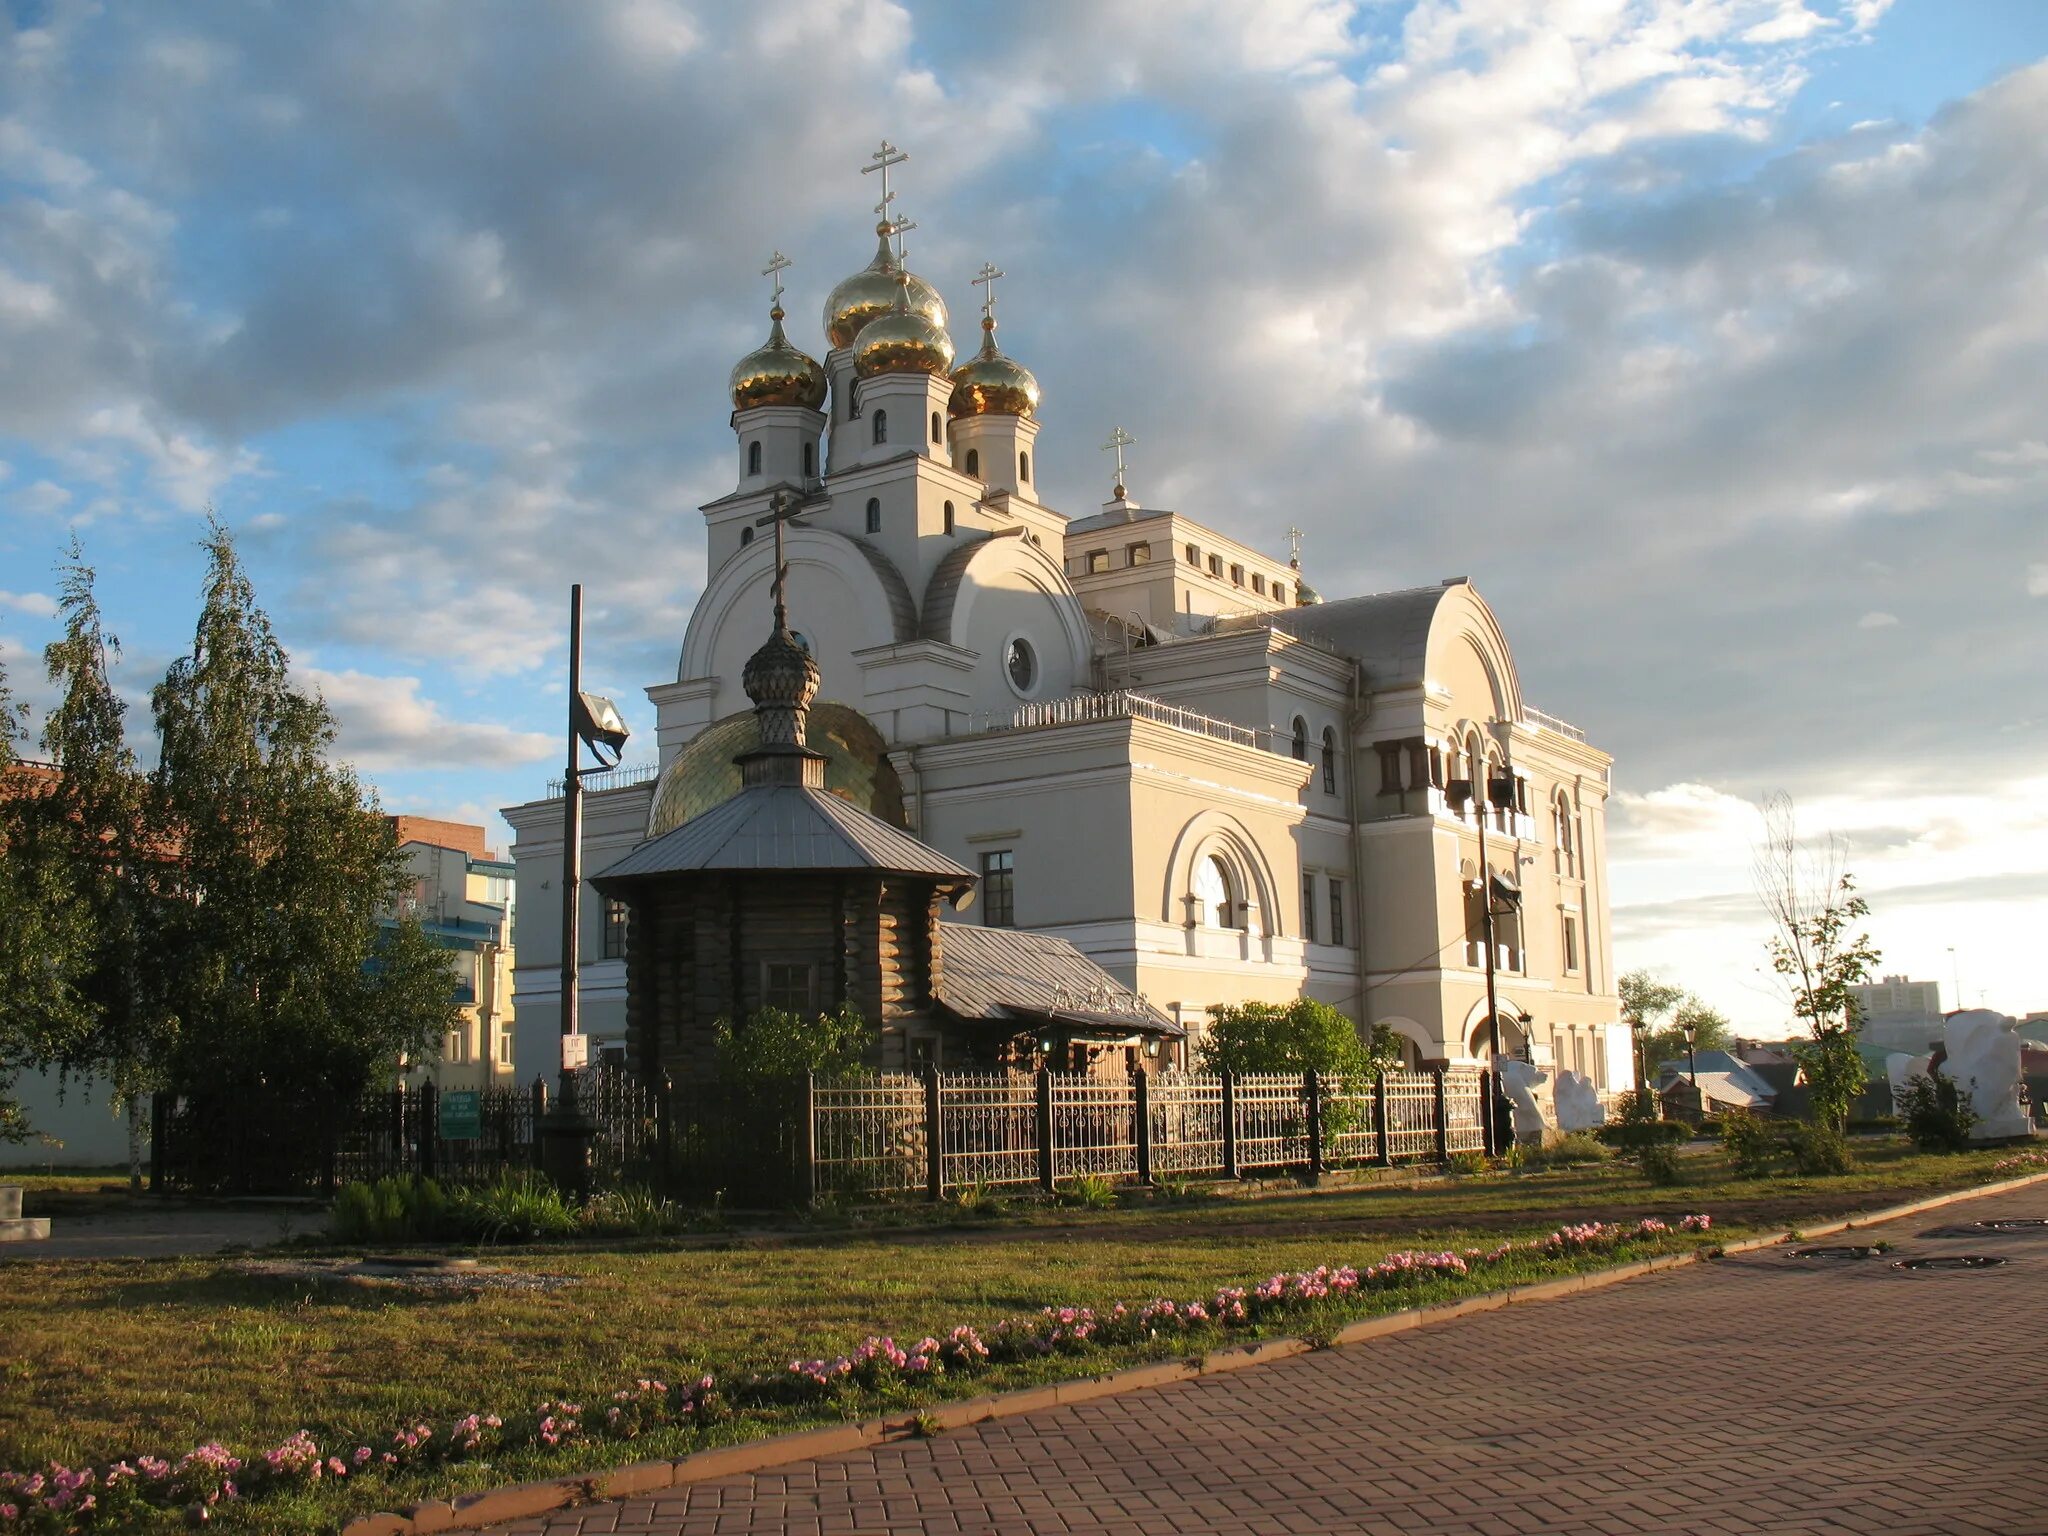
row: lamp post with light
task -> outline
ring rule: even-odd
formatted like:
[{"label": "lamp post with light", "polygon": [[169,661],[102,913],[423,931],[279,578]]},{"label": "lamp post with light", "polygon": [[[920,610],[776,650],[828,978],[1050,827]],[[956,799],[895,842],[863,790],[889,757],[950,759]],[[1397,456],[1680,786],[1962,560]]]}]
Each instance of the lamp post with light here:
[{"label": "lamp post with light", "polygon": [[1503,1147],[1499,1124],[1501,1051],[1496,981],[1495,901],[1499,900],[1503,913],[1518,912],[1522,895],[1515,886],[1493,875],[1487,857],[1486,819],[1489,808],[1514,805],[1514,777],[1505,774],[1478,781],[1466,778],[1452,778],[1445,786],[1446,797],[1461,814],[1466,803],[1473,803],[1477,812],[1479,881],[1482,897],[1482,923],[1488,1035],[1492,1082],[1487,1097],[1485,1126],[1488,1155],[1499,1155]]},{"label": "lamp post with light", "polygon": [[[555,1107],[540,1128],[548,1173],[562,1189],[579,1197],[588,1192],[590,1149],[596,1127],[577,1105],[576,1072],[588,1062],[588,1039],[581,1033],[579,1010],[581,852],[583,776],[616,768],[629,733],[613,701],[581,690],[582,584],[571,585],[567,753],[564,781],[564,837],[562,898],[560,1091]],[[597,761],[586,767],[581,757],[586,747]]]}]

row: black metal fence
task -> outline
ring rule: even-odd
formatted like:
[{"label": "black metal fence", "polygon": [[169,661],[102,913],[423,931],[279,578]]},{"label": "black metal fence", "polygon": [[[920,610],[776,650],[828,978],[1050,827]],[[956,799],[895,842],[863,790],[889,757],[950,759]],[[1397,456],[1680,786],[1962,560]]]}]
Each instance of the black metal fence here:
[{"label": "black metal fence", "polygon": [[[1339,1166],[1434,1161],[1485,1147],[1486,1073],[1467,1069],[1390,1073],[1350,1086],[1305,1074],[1167,1074],[1110,1078],[1081,1074],[883,1074],[836,1082],[650,1084],[623,1066],[606,1063],[576,1075],[576,1109],[590,1124],[592,1169],[599,1185],[632,1180],[691,1203],[765,1208],[843,1198],[938,1197],[962,1186],[1053,1188],[1078,1176],[1136,1180],[1297,1170],[1312,1176]],[[275,1105],[159,1099],[153,1119],[154,1180],[158,1188],[220,1192],[331,1192],[343,1184],[403,1173],[468,1184],[540,1165],[549,1091],[539,1080],[530,1087],[483,1090],[456,1115],[434,1086],[373,1092],[350,1104]]]}]

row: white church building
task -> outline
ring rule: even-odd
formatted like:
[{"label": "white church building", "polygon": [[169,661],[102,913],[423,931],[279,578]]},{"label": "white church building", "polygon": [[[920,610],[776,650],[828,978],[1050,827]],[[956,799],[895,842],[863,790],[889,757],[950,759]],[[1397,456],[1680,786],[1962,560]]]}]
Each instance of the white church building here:
[{"label": "white church building", "polygon": [[[1183,512],[1140,506],[1120,481],[1101,508],[1076,518],[1038,499],[1039,385],[997,346],[992,267],[984,267],[980,348],[957,365],[941,294],[907,268],[885,195],[873,261],[834,288],[824,306],[822,366],[786,338],[779,279],[766,342],[731,373],[734,489],[703,507],[709,572],[670,677],[647,688],[658,720],[658,766],[587,781],[584,868],[589,875],[732,794],[755,727],[740,671],[760,642],[772,573],[771,499],[796,511],[786,530],[790,619],[822,672],[809,743],[828,754],[827,784],[981,876],[962,921],[1060,935],[1199,1037],[1212,1005],[1313,996],[1400,1035],[1410,1064],[1480,1060],[1486,1051],[1479,813],[1446,796],[1450,780],[1513,775],[1515,803],[1486,812],[1486,864],[1521,900],[1496,926],[1497,992],[1504,1048],[1619,1089],[1632,1074],[1612,952],[1604,817],[1612,761],[1578,730],[1529,706],[1502,625],[1466,578],[1324,602],[1304,580],[1298,557],[1277,560]],[[549,797],[510,808],[522,926],[515,979],[520,1071],[553,1070],[558,1013],[562,802]],[[583,886],[580,1017],[596,1051],[625,1038],[624,912]]]}]

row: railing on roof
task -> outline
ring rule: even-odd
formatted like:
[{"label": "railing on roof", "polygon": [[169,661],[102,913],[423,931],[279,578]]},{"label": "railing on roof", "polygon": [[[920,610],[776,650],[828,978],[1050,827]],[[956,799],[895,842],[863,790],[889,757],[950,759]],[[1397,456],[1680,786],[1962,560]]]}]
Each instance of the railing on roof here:
[{"label": "railing on roof", "polygon": [[1291,745],[1282,748],[1277,734],[1201,714],[1126,689],[1096,694],[1076,694],[1064,698],[1025,704],[1009,712],[976,717],[969,728],[978,733],[994,733],[1134,718],[1280,755],[1291,755]]},{"label": "railing on roof", "polygon": [[1524,723],[1539,727],[1584,744],[1588,739],[1583,729],[1526,704],[1522,711]]},{"label": "railing on roof", "polygon": [[[587,774],[583,778],[582,783],[586,792],[615,789],[647,782],[656,778],[660,770],[659,763],[643,763]],[[564,793],[565,781],[559,777],[548,781],[547,798],[560,798]]]}]

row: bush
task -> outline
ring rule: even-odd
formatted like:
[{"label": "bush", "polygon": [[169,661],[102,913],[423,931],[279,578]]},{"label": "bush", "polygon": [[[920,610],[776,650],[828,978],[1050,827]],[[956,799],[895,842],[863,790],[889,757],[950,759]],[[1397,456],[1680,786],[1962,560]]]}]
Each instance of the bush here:
[{"label": "bush", "polygon": [[656,1195],[644,1185],[627,1184],[597,1195],[580,1212],[580,1221],[585,1230],[597,1236],[673,1236],[688,1230],[691,1223],[686,1213],[672,1201]]},{"label": "bush", "polygon": [[571,1236],[579,1229],[578,1213],[544,1175],[522,1171],[501,1173],[492,1183],[459,1191],[450,1203],[451,1222],[459,1235],[481,1242],[514,1242]]},{"label": "bush", "polygon": [[1680,1156],[1669,1142],[1651,1145],[1643,1149],[1638,1156],[1639,1165],[1650,1183],[1659,1187],[1675,1186],[1683,1182]]},{"label": "bush", "polygon": [[759,1009],[737,1027],[726,1017],[714,1022],[720,1073],[731,1079],[787,1079],[812,1074],[827,1082],[863,1072],[877,1033],[850,1004],[843,1004],[836,1013],[807,1020],[793,1012],[772,1008]]},{"label": "bush", "polygon": [[1482,1151],[1460,1151],[1450,1154],[1446,1166],[1447,1172],[1454,1176],[1467,1177],[1481,1175],[1490,1171],[1491,1162]]},{"label": "bush", "polygon": [[1785,1140],[1798,1173],[1810,1176],[1841,1175],[1851,1171],[1853,1162],[1845,1135],[1831,1123],[1798,1123],[1787,1129]]},{"label": "bush", "polygon": [[1959,1091],[1956,1084],[1945,1075],[1918,1074],[1909,1080],[1903,1098],[1907,1134],[1916,1146],[1927,1151],[1964,1151],[1970,1146],[1970,1132],[1980,1119],[1969,1096]]},{"label": "bush", "polygon": [[963,1215],[985,1217],[1000,1214],[1005,1202],[994,1186],[987,1181],[979,1179],[968,1183],[956,1185],[947,1192],[947,1198],[957,1212]]},{"label": "bush", "polygon": [[1720,1134],[1723,1148],[1736,1175],[1745,1178],[1765,1178],[1772,1173],[1780,1139],[1763,1120],[1746,1110],[1730,1109],[1721,1117]]},{"label": "bush", "polygon": [[1607,1146],[1590,1134],[1579,1131],[1566,1134],[1547,1144],[1518,1146],[1514,1154],[1516,1166],[1535,1170],[1595,1165],[1609,1161],[1613,1155]]},{"label": "bush", "polygon": [[338,1193],[332,1215],[332,1233],[346,1243],[375,1242],[437,1241],[447,1235],[449,1204],[446,1194],[434,1180],[396,1174],[369,1183],[359,1182],[346,1186]]},{"label": "bush", "polygon": [[1112,1209],[1118,1204],[1116,1189],[1106,1176],[1092,1173],[1077,1176],[1067,1182],[1057,1193],[1060,1204],[1093,1210]]}]

